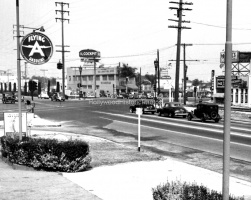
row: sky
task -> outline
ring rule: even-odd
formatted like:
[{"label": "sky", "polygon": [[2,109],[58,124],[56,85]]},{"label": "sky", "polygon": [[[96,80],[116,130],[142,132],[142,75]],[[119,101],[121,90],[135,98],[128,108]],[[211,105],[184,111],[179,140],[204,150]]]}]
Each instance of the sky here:
[{"label": "sky", "polygon": [[[159,50],[160,62],[160,68],[169,68],[169,74],[174,80],[176,66],[175,62],[177,49],[177,29],[167,27],[178,24],[168,19],[177,19],[175,11],[168,8],[178,6],[166,0],[67,0],[63,3],[69,3],[69,9],[66,4],[63,9],[69,12],[69,17],[66,12],[63,17],[70,20],[64,22],[64,44],[68,46],[64,49],[71,52],[65,53],[65,67],[77,67],[85,65],[80,61],[79,52],[84,49],[93,49],[101,52],[101,59],[97,66],[102,64],[106,67],[117,67],[119,62],[127,64],[138,69],[137,72],[141,69],[142,76],[147,73],[154,74],[154,61],[157,57],[157,50]],[[211,77],[211,70],[215,70],[215,75],[222,75],[222,70],[220,67],[220,53],[225,49],[226,33],[226,0],[191,0],[193,5],[183,6],[193,10],[184,12],[183,20],[190,21],[190,23],[183,23],[183,25],[192,29],[182,29],[181,42],[193,45],[186,47],[186,59],[195,61],[186,61],[188,68],[187,75],[190,81],[196,79],[209,81]],[[51,77],[62,77],[62,71],[57,69],[56,65],[62,58],[61,52],[55,52],[62,49],[56,45],[62,45],[62,36],[61,21],[54,19],[61,17],[60,13],[56,14],[55,10],[60,10],[61,7],[51,0],[19,0],[19,16],[20,24],[26,27],[37,28],[44,26],[45,31],[44,34],[50,38],[54,47],[54,51],[52,57],[46,64],[40,65],[34,65],[28,64],[27,71],[29,78],[33,75]],[[8,70],[16,75],[17,69],[17,51],[16,30],[16,0],[0,0],[0,70]],[[250,36],[251,30],[251,14],[250,10],[251,4],[250,0],[233,1],[233,50],[246,51],[251,51],[251,40]],[[20,28],[21,35],[26,35],[33,30]],[[181,61],[180,78],[183,78],[183,61]],[[21,70],[24,71],[24,59],[21,62]],[[181,48],[181,59],[183,59],[183,48]]]}]

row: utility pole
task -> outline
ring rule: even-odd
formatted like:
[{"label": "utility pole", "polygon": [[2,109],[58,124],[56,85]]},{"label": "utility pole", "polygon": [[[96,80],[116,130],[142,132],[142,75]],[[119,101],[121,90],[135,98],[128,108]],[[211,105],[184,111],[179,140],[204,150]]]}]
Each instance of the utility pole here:
[{"label": "utility pole", "polygon": [[192,44],[186,44],[185,43],[181,44],[183,47],[183,55],[184,71],[184,75],[183,80],[184,80],[183,84],[184,82],[183,91],[184,105],[186,105],[186,82],[187,78],[186,76],[187,72],[186,57],[186,46],[192,46]]},{"label": "utility pole", "polygon": [[18,101],[19,125],[19,141],[22,141],[22,113],[21,96],[21,76],[20,55],[20,38],[19,21],[19,0],[16,0],[16,15],[17,33],[17,67],[18,85]]},{"label": "utility pole", "polygon": [[182,23],[189,23],[191,22],[182,20],[182,16],[184,16],[182,12],[183,12],[183,10],[187,11],[191,11],[192,9],[187,8],[183,8],[183,5],[193,5],[193,3],[184,2],[183,4],[182,0],[179,0],[179,2],[176,2],[170,1],[170,3],[177,4],[180,6],[178,7],[170,7],[171,10],[177,10],[177,14],[178,20],[168,19],[171,21],[173,21],[178,22],[178,26],[167,26],[170,28],[174,28],[178,29],[177,40],[177,46],[176,63],[176,68],[175,85],[175,95],[174,100],[177,101],[178,101],[179,95],[179,78],[180,60],[180,55],[181,37],[181,30],[184,29],[192,29],[189,27],[182,26]]},{"label": "utility pole", "polygon": [[159,60],[159,49],[157,49],[157,58],[158,64],[157,69],[158,67],[157,71],[158,69],[158,96],[160,93],[160,73]]},{"label": "utility pole", "polygon": [[64,5],[68,5],[68,9],[69,7],[69,3],[57,2],[55,2],[56,7],[58,4],[61,5],[61,10],[56,10],[56,15],[58,11],[59,12],[61,13],[61,18],[56,18],[56,23],[57,21],[57,20],[61,20],[62,26],[62,50],[60,51],[56,51],[58,52],[62,52],[62,86],[63,96],[65,96],[65,59],[64,54],[65,52],[69,52],[70,51],[65,51],[64,46],[65,48],[64,43],[64,21],[67,20],[69,24],[69,19],[65,19],[64,16],[65,13],[67,13],[69,17],[69,11],[65,11],[64,9]]},{"label": "utility pole", "polygon": [[229,186],[230,164],[230,143],[231,139],[230,135],[231,127],[231,76],[232,54],[232,0],[227,0],[226,23],[226,34],[225,53],[226,51],[225,58],[225,84],[224,105],[224,126],[223,147],[223,171],[222,188],[223,200],[228,200],[229,198]]}]

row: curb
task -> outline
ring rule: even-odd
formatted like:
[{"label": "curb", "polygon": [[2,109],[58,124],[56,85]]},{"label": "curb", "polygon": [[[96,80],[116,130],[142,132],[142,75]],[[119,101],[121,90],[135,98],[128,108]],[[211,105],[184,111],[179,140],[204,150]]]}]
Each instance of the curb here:
[{"label": "curb", "polygon": [[11,161],[8,160],[8,158],[4,157],[1,155],[0,156],[2,161],[9,165],[11,168],[12,166],[12,169],[16,170],[31,171],[38,171],[34,169],[34,168],[23,165],[19,165],[11,162]]}]

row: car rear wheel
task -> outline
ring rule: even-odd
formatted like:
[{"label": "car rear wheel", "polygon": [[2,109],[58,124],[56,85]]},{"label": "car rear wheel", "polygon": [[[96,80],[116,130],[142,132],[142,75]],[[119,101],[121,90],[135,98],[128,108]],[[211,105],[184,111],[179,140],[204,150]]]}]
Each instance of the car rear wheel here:
[{"label": "car rear wheel", "polygon": [[215,119],[215,122],[218,123],[219,121],[219,119]]},{"label": "car rear wheel", "polygon": [[171,118],[174,118],[175,114],[174,113],[170,113]]}]

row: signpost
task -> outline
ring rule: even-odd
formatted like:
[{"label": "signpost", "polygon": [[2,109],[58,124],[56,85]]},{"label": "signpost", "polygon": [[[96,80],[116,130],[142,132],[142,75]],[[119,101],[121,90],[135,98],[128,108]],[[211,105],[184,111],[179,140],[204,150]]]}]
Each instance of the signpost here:
[{"label": "signpost", "polygon": [[40,65],[45,63],[49,61],[53,53],[53,46],[51,40],[45,35],[41,33],[37,32],[33,32],[29,34],[28,34],[22,39],[21,44],[21,48],[20,48],[23,58],[28,62],[35,65]]},{"label": "signpost", "polygon": [[141,133],[140,124],[140,116],[141,116],[143,112],[142,113],[142,108],[136,108],[136,114],[138,114],[138,151],[140,151],[140,131]]},{"label": "signpost", "polygon": [[92,49],[84,49],[79,52],[79,56],[81,59],[82,60],[87,60],[88,58],[88,62],[94,62],[94,94],[96,99],[96,61],[97,63],[100,59],[100,52]]}]

